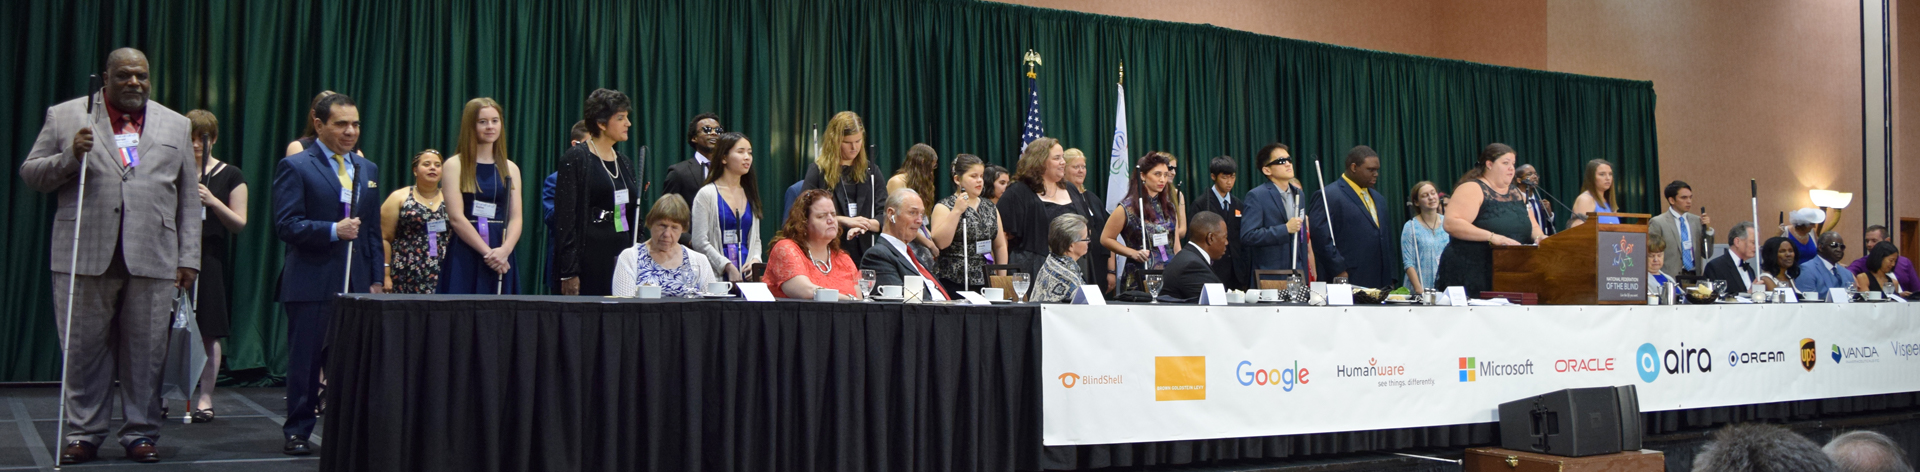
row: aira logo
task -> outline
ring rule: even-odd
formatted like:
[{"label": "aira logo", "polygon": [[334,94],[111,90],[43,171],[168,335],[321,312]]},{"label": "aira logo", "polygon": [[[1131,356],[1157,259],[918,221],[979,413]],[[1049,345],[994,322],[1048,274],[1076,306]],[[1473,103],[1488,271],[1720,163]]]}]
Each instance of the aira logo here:
[{"label": "aira logo", "polygon": [[1714,360],[1709,349],[1697,348],[1689,348],[1682,342],[1680,348],[1661,351],[1651,343],[1645,343],[1636,351],[1635,364],[1643,382],[1654,382],[1662,372],[1672,375],[1696,373],[1711,373]]}]

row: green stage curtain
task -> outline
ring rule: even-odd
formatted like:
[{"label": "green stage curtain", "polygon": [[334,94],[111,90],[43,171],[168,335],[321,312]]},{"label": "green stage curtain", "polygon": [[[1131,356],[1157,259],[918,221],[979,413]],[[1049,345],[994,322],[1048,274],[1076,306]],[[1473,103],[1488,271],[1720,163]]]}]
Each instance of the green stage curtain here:
[{"label": "green stage curtain", "polygon": [[[407,157],[427,147],[453,152],[462,104],[471,97],[493,97],[503,104],[510,155],[526,173],[525,205],[537,209],[540,180],[553,170],[586,94],[597,86],[623,90],[633,99],[633,139],[618,148],[633,157],[646,146],[645,176],[657,183],[668,165],[691,156],[682,134],[689,116],[717,111],[726,129],[745,133],[756,147],[756,173],[767,217],[779,218],[784,189],[802,175],[811,131],[841,109],[863,114],[876,158],[891,173],[912,143],[929,142],[946,159],[965,151],[1010,168],[1017,156],[1026,96],[1023,55],[1029,48],[1043,54],[1039,83],[1046,133],[1090,155],[1089,190],[1104,195],[1120,63],[1125,63],[1131,157],[1162,149],[1181,157],[1180,185],[1189,195],[1205,191],[1207,159],[1224,154],[1239,159],[1241,193],[1262,181],[1250,155],[1266,142],[1285,142],[1302,158],[1325,160],[1331,181],[1347,148],[1370,144],[1385,157],[1381,184],[1389,225],[1404,221],[1406,187],[1422,179],[1450,187],[1485,143],[1506,142],[1542,171],[1545,186],[1566,200],[1576,195],[1581,164],[1594,157],[1614,160],[1624,210],[1657,210],[1657,156],[1652,83],[1561,74],[1369,51],[1194,25],[1128,19],[983,2],[931,0],[727,0],[700,2],[608,0],[235,1],[227,0],[22,1],[6,5],[0,26],[0,140],[17,169],[42,124],[46,107],[84,94],[86,78],[115,46],[141,47],[151,59],[155,100],[179,111],[205,107],[221,118],[221,139],[213,154],[243,169],[251,190],[249,222],[232,254],[234,310],[227,366],[271,381],[284,371],[284,320],[273,300],[283,248],[271,235],[269,184],[285,145],[304,131],[304,107],[319,90],[338,90],[359,100],[365,154],[380,165],[383,190],[411,185]],[[0,234],[6,253],[0,307],[0,380],[57,380],[59,363],[47,258],[52,201],[13,178],[0,179],[9,227]],[[523,286],[543,292],[545,227],[530,217],[517,250]],[[1298,168],[1309,190],[1317,190],[1311,162]],[[941,192],[952,187],[942,164]]]}]

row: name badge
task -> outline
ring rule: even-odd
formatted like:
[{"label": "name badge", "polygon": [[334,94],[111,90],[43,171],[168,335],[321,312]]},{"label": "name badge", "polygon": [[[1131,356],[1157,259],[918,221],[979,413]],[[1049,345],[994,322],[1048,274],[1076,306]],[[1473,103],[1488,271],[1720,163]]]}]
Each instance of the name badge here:
[{"label": "name badge", "polygon": [[1168,243],[1168,233],[1163,232],[1152,233],[1152,245],[1157,246],[1166,246]]},{"label": "name badge", "polygon": [[723,230],[723,244],[740,244],[740,236],[738,230]]},{"label": "name badge", "polygon": [[447,220],[432,220],[427,222],[426,227],[429,232],[443,232],[447,231]]},{"label": "name badge", "polygon": [[340,193],[339,200],[342,203],[351,203],[352,193],[350,189],[342,189]]},{"label": "name badge", "polygon": [[473,213],[475,217],[492,219],[496,218],[497,212],[497,205],[492,203],[481,201],[475,201],[473,204]]},{"label": "name badge", "polygon": [[202,206],[200,210],[200,219],[204,221],[205,220],[207,219],[207,211],[206,207]]},{"label": "name badge", "polygon": [[613,199],[615,204],[629,203],[629,194],[627,189],[614,190]]},{"label": "name badge", "polygon": [[858,203],[847,203],[848,211],[848,216],[859,216],[858,207]]},{"label": "name badge", "polygon": [[139,134],[114,134],[115,146],[118,148],[128,148],[138,146],[139,142]]},{"label": "name badge", "polygon": [[988,240],[984,240],[982,241],[978,241],[974,244],[976,253],[984,255],[991,254],[992,248],[992,241]]}]

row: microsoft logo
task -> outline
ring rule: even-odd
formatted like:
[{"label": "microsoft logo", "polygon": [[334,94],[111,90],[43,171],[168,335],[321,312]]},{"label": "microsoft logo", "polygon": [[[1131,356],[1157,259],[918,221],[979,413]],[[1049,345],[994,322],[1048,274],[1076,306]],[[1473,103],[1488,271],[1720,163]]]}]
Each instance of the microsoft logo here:
[{"label": "microsoft logo", "polygon": [[1459,357],[1459,382],[1472,382],[1477,380],[1477,375],[1475,371],[1476,363],[1476,358],[1472,357]]}]

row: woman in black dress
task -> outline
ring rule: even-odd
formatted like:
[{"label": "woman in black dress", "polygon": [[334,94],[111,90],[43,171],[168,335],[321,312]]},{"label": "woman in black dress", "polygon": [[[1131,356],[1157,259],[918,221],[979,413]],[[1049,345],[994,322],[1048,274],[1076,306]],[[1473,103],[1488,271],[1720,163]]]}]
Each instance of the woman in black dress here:
[{"label": "woman in black dress", "polygon": [[1479,154],[1475,168],[1467,172],[1458,183],[1447,208],[1444,226],[1451,239],[1441,257],[1434,285],[1438,288],[1463,286],[1470,297],[1477,297],[1481,291],[1492,289],[1492,245],[1508,246],[1534,243],[1546,237],[1526,206],[1525,195],[1513,187],[1516,153],[1511,147],[1496,142],[1485,147]]},{"label": "woman in black dress", "polygon": [[1047,245],[1048,226],[1056,216],[1071,213],[1085,216],[1092,214],[1084,195],[1065,180],[1067,175],[1063,148],[1054,138],[1040,137],[1029,143],[1019,160],[1014,175],[1014,182],[1008,185],[997,206],[1002,214],[1012,264],[1019,266],[1026,273],[1037,274],[1042,264],[1051,253]]},{"label": "woman in black dress", "polygon": [[859,261],[871,246],[880,230],[878,205],[886,198],[883,187],[875,188],[882,183],[876,181],[881,170],[870,157],[865,144],[865,131],[860,117],[852,111],[842,111],[833,116],[828,122],[816,160],[808,165],[802,185],[802,190],[821,189],[830,192],[834,197],[837,221],[844,230],[842,246],[854,261]]},{"label": "woman in black dress", "polygon": [[215,420],[212,398],[222,359],[221,340],[229,335],[230,302],[227,269],[231,237],[246,226],[247,188],[242,171],[210,156],[210,148],[218,139],[218,121],[214,115],[204,110],[193,110],[186,115],[191,123],[196,160],[201,170],[199,192],[204,209],[202,213],[201,270],[196,287],[196,319],[208,360],[197,383],[198,393],[192,406],[191,418],[196,424]]},{"label": "woman in black dress", "polygon": [[620,253],[634,244],[639,193],[638,178],[627,156],[614,150],[614,144],[628,140],[630,102],[622,92],[597,88],[586,100],[583,119],[591,138],[567,151],[560,160],[554,207],[555,271],[560,279],[562,293],[568,295],[610,295],[614,269]]}]

